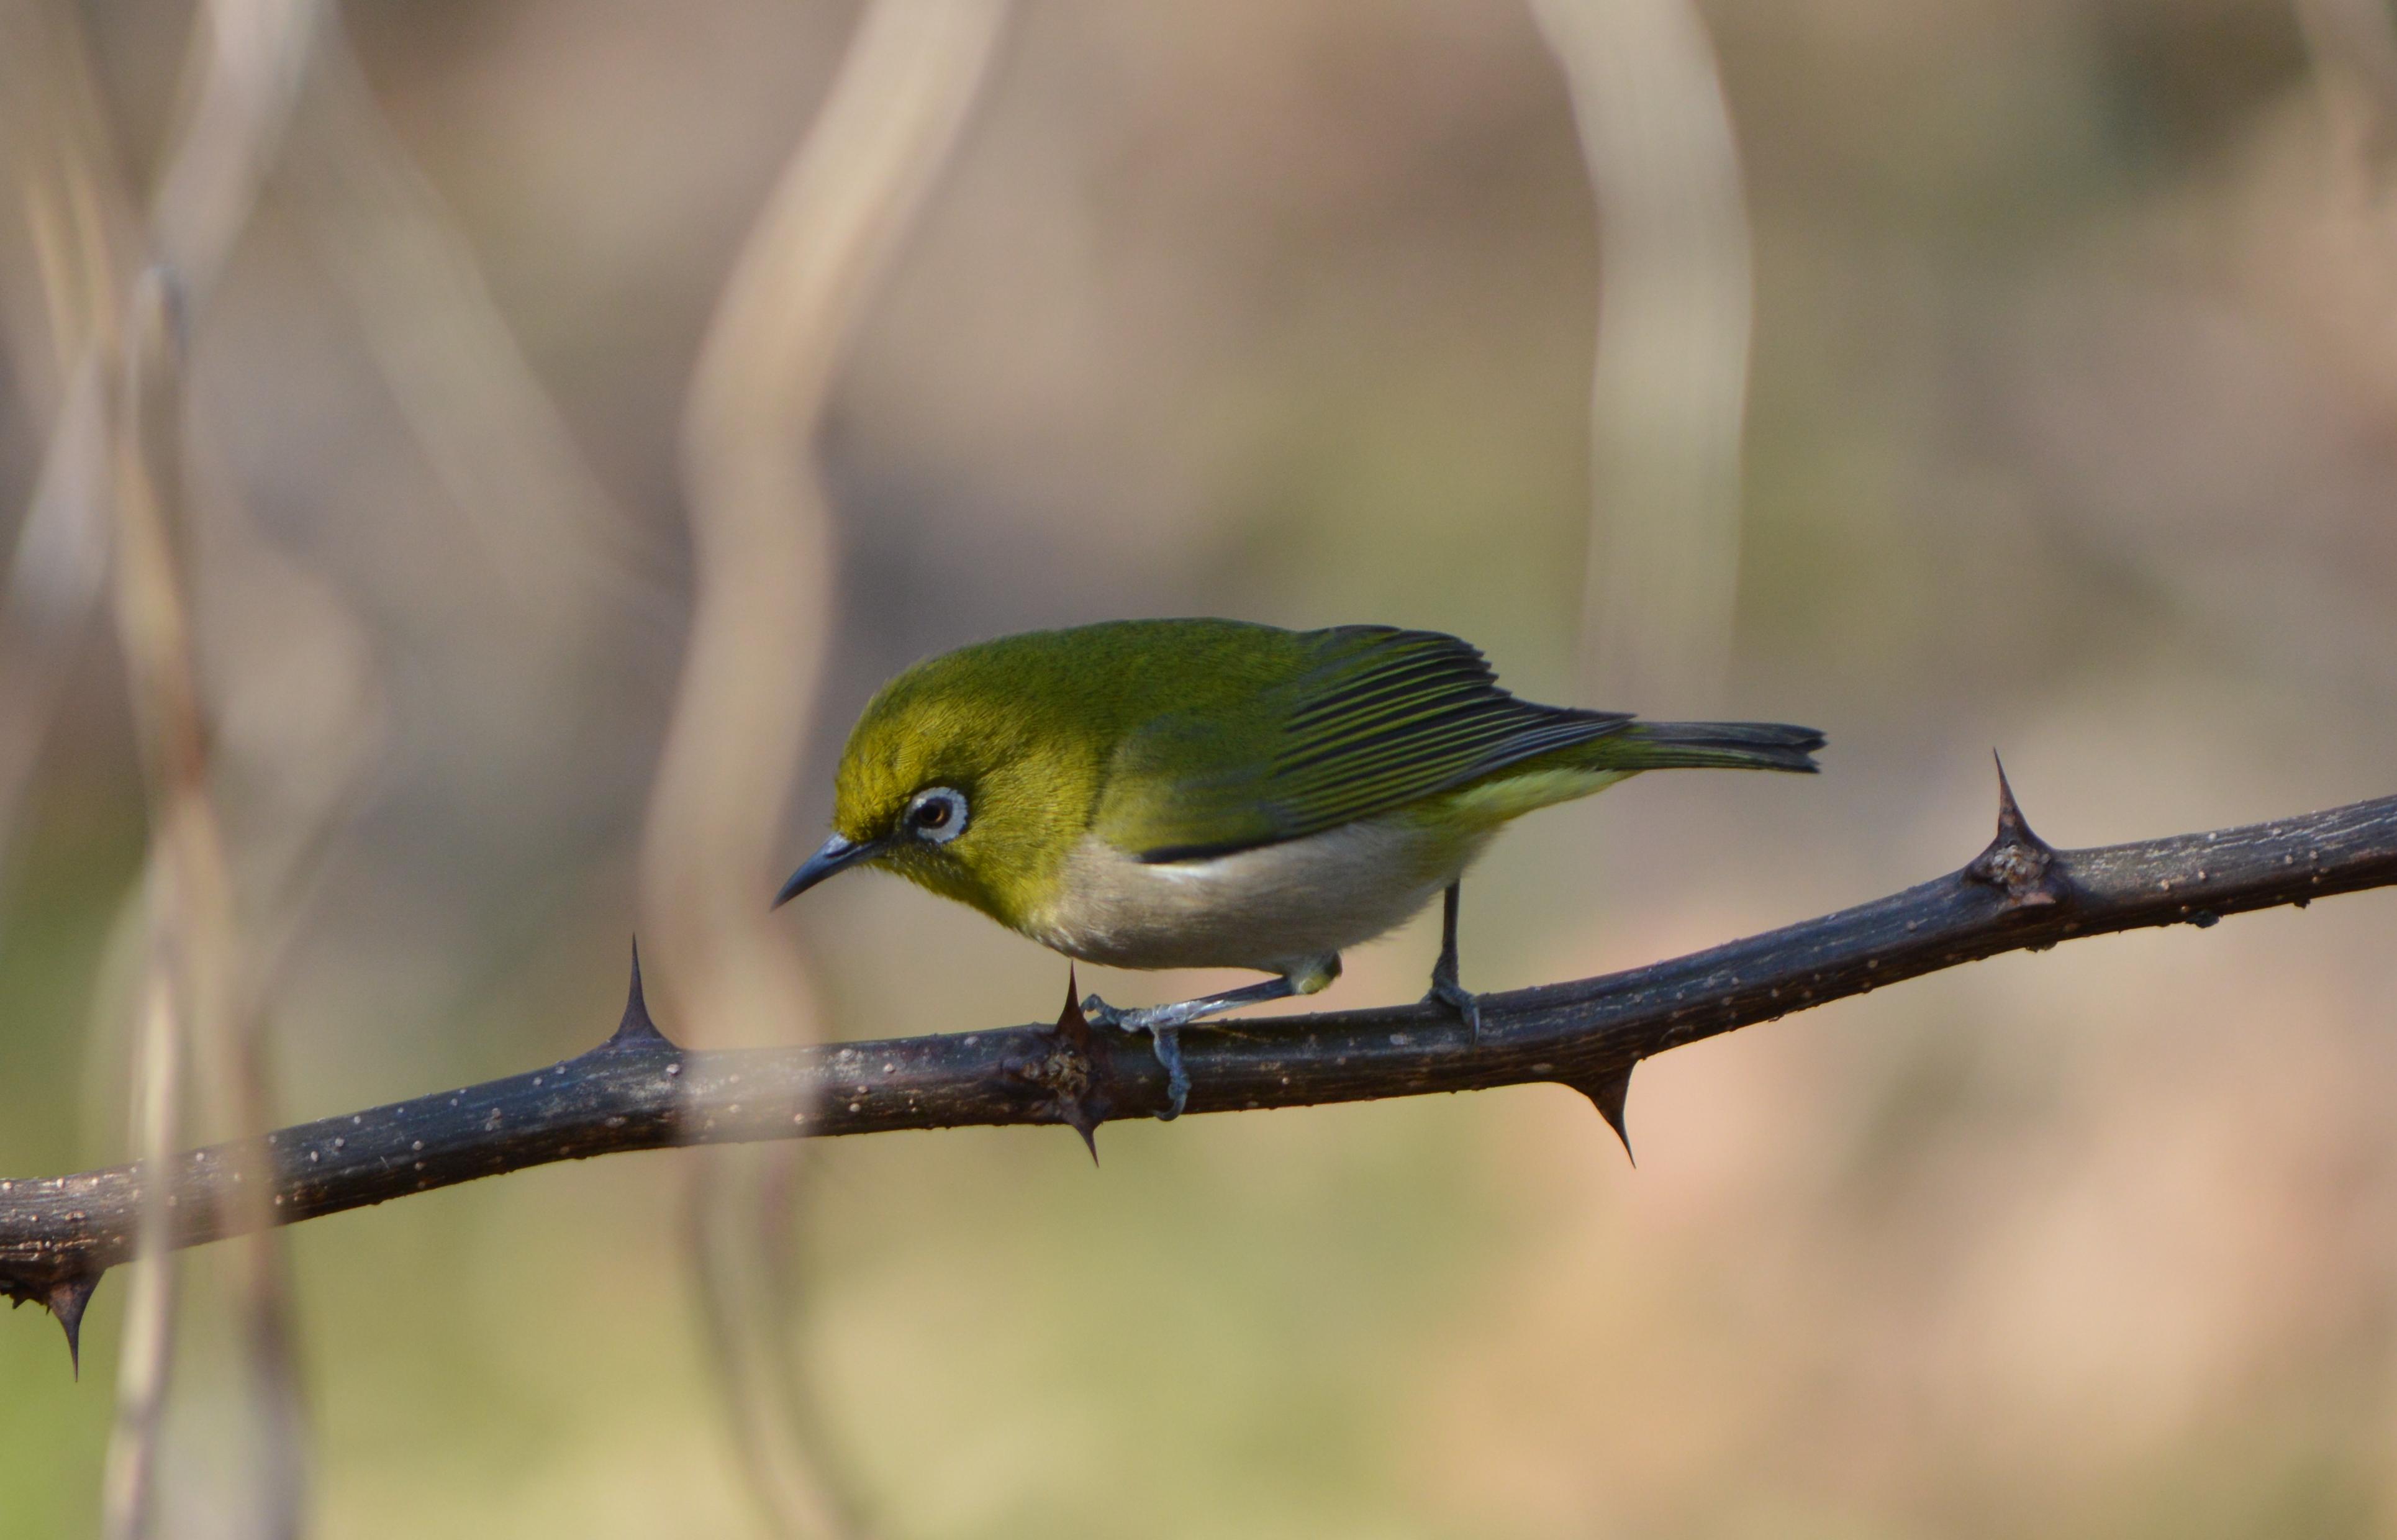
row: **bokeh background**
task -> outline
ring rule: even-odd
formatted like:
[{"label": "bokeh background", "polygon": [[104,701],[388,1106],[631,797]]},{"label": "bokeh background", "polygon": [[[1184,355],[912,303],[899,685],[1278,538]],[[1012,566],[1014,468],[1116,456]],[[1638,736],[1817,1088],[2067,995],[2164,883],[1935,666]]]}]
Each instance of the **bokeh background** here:
[{"label": "bokeh background", "polygon": [[[1507,986],[1630,965],[1871,897],[1962,864],[1989,836],[1995,746],[2040,832],[2079,845],[2254,821],[2397,789],[2397,59],[2376,0],[1841,0],[1707,7],[1753,241],[1753,344],[1727,663],[1656,698],[1606,698],[1593,608],[1592,380],[1601,221],[1561,67],[1529,8],[1471,0],[1140,6],[1029,0],[1008,17],[985,90],[839,372],[818,442],[834,534],[828,663],[779,864],[813,846],[843,729],[877,682],[917,657],[1011,629],[1145,613],[1432,625],[1477,639],[1523,694],[1668,715],[1738,714],[1818,724],[1832,741],[1820,781],[1696,775],[1644,780],[1511,834],[1467,887],[1466,980]],[[805,1168],[790,1329],[834,1479],[888,1536],[2397,1535],[2397,897],[2371,895],[1981,963],[1666,1055],[1634,1079],[1635,1172],[1585,1103],[1560,1088],[1106,1128],[1100,1171],[1063,1130],[964,1131],[838,1142]],[[821,102],[856,15],[841,4],[466,0],[342,7],[194,330],[188,380],[194,591],[220,783],[288,1121],[541,1065],[595,1042],[619,1004],[645,807],[680,668],[693,569],[676,435],[703,333],[762,201]],[[530,1172],[306,1225],[288,1235],[326,1536],[761,1533],[692,1311],[685,1232],[694,1156],[672,1151]],[[35,757],[9,827],[0,930],[0,1171],[44,1175],[123,1158],[127,999],[145,816],[120,658],[100,623],[66,649],[52,711],[0,729]],[[1043,1019],[1065,984],[1062,960],[896,881],[850,879],[783,912],[835,1036],[877,1037]],[[125,1291],[113,1276],[93,1306],[80,1385],[36,1315],[0,1321],[0,1537],[92,1531]],[[24,516],[69,386],[26,195],[0,231],[0,532]],[[157,175],[193,20],[181,6],[62,6],[125,188]],[[224,1533],[212,1470],[211,1266],[191,1265],[169,1533]],[[1426,923],[1352,957],[1329,1006],[1413,998],[1437,944]],[[63,106],[17,75],[1,121],[18,180]],[[1101,976],[1112,999],[1161,998],[1212,980]]]}]

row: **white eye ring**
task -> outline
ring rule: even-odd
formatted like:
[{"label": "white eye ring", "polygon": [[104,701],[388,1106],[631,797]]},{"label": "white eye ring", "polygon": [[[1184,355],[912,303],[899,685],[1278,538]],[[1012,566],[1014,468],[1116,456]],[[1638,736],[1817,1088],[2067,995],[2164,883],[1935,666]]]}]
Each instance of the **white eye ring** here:
[{"label": "white eye ring", "polygon": [[933,786],[917,793],[909,804],[903,821],[907,833],[934,845],[949,843],[964,832],[969,821],[969,802],[963,794],[947,786]]}]

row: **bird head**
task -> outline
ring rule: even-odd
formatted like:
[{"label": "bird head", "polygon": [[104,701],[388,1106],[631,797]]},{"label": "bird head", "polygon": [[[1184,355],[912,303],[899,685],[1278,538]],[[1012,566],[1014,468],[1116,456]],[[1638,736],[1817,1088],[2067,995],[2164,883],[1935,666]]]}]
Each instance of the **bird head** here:
[{"label": "bird head", "polygon": [[1025,667],[1002,646],[988,644],[931,660],[901,675],[877,695],[851,731],[837,771],[833,835],[795,873],[775,899],[778,905],[843,870],[864,864],[889,870],[1015,926],[1038,904],[1091,824],[1107,734],[1075,708],[1075,691],[1047,669]]}]

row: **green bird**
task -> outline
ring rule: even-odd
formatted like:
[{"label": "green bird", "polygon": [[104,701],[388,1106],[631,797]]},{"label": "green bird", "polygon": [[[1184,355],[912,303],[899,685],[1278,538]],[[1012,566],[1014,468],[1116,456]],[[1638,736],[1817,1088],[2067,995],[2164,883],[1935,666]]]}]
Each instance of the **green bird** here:
[{"label": "green bird", "polygon": [[1174,1033],[1188,1023],[1237,1007],[1322,990],[1340,974],[1342,951],[1391,931],[1444,893],[1442,946],[1426,999],[1447,1002],[1478,1035],[1480,1008],[1457,978],[1457,914],[1460,876],[1506,823],[1653,769],[1715,767],[1812,772],[1824,735],[1805,727],[1756,723],[1665,723],[1521,701],[1502,689],[1479,650],[1451,635],[1368,624],[1300,632],[1215,618],[1118,622],[1010,636],[920,662],[883,687],[853,727],[837,772],[834,832],[781,889],[777,906],[838,872],[866,864],[895,872],[1073,958],[1137,969],[1236,967],[1275,975],[1257,984],[1164,1005],[1120,1011],[1092,996],[1083,1008],[1093,1021],[1150,1036],[1178,1116],[1189,1088]]}]

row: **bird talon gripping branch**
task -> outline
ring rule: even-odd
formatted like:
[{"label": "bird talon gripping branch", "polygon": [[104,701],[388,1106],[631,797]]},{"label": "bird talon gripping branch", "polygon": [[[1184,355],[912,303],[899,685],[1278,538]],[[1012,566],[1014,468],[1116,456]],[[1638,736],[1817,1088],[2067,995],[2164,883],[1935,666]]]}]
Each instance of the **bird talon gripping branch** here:
[{"label": "bird talon gripping branch", "polygon": [[1422,998],[1422,1004],[1440,1003],[1453,1011],[1467,1028],[1469,1041],[1477,1046],[1480,1042],[1482,1025],[1480,998],[1478,994],[1466,990],[1453,979],[1443,979],[1435,974],[1430,987]]},{"label": "bird talon gripping branch", "polygon": [[1359,624],[1303,633],[1218,619],[1120,622],[1011,636],[938,656],[904,673],[879,691],[852,730],[837,774],[834,832],[783,885],[777,905],[851,865],[890,869],[1072,957],[1137,969],[1244,968],[1273,975],[1265,981],[1169,1004],[1119,1011],[1092,996],[1082,1008],[1091,1021],[1150,1035],[1177,1117],[1190,1090],[1176,1032],[1204,1016],[1324,989],[1340,974],[1340,952],[1390,931],[1444,893],[1443,947],[1428,996],[1451,1005],[1480,1040],[1480,1002],[1458,983],[1456,923],[1460,876],[1507,822],[1653,769],[1704,767],[1812,771],[1820,732],[1775,723],[1642,723],[1625,714],[1533,704],[1506,693],[1477,649],[1449,635]]},{"label": "bird talon gripping branch", "polygon": [[1190,1083],[1178,1045],[1178,1028],[1198,1013],[1183,1009],[1203,1002],[1189,1001],[1172,1006],[1118,1010],[1093,993],[1083,1000],[1081,1010],[1090,1023],[1132,1034],[1146,1033],[1150,1038],[1154,1054],[1168,1075],[1169,1109],[1157,1115],[1160,1120],[1173,1120],[1185,1110]]}]

